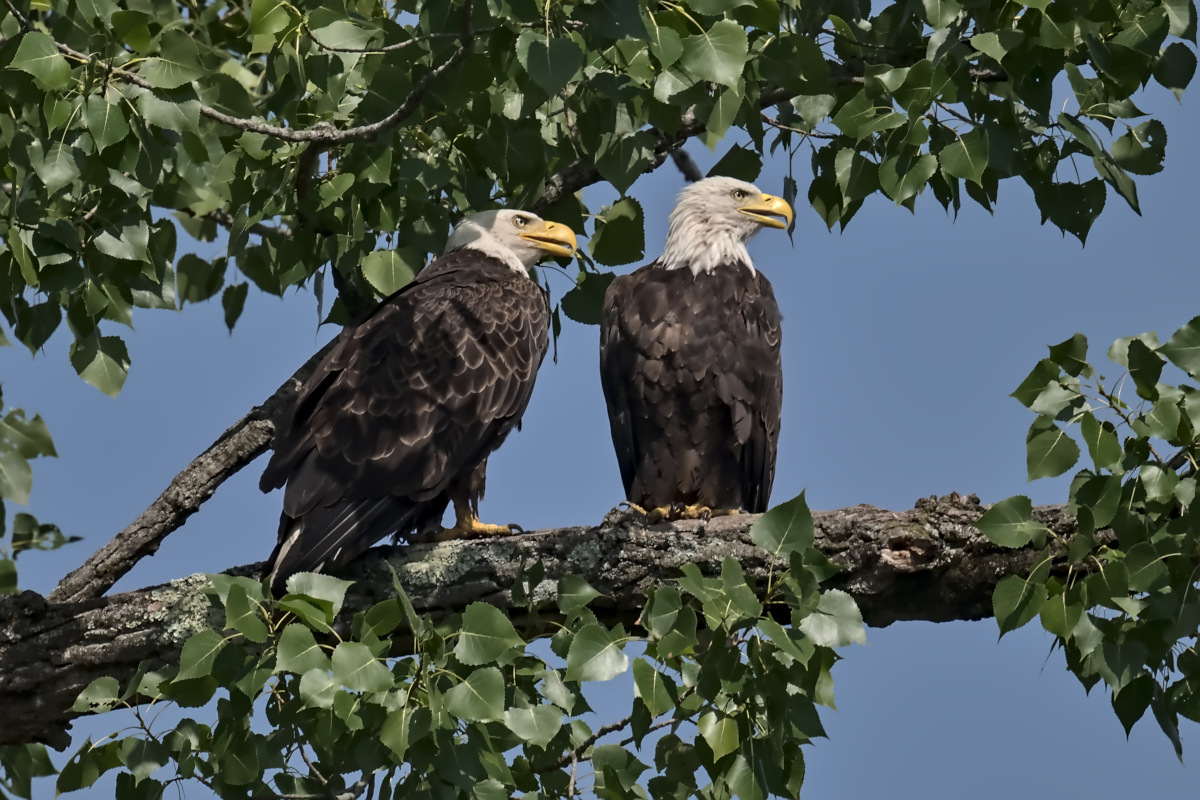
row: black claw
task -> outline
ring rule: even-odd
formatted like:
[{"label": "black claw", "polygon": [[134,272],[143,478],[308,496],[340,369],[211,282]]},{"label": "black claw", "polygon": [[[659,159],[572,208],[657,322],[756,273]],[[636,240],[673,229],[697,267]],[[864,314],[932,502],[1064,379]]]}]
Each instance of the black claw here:
[{"label": "black claw", "polygon": [[685,503],[677,502],[670,507],[670,519],[677,519],[682,518],[686,511],[687,507]]},{"label": "black claw", "polygon": [[522,535],[527,532],[519,525],[515,523],[511,523],[507,525],[511,535]]},{"label": "black claw", "polygon": [[709,521],[712,515],[712,511],[709,507],[704,507],[700,514],[700,519],[705,522]]}]

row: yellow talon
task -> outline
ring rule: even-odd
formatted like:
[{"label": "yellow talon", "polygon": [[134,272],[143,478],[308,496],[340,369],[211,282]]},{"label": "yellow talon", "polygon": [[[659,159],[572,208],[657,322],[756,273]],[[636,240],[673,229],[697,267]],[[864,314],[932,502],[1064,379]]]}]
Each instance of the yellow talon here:
[{"label": "yellow talon", "polygon": [[476,516],[467,509],[456,508],[456,525],[451,528],[442,528],[434,537],[434,541],[448,541],[458,539],[513,535],[522,532],[519,526],[487,524],[480,522]]}]

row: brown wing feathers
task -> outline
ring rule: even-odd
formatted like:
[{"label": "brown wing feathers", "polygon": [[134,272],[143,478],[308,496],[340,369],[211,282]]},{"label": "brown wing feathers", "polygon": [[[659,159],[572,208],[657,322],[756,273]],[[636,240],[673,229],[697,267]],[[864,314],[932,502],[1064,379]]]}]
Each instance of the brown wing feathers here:
[{"label": "brown wing feathers", "polygon": [[388,299],[365,321],[343,332],[341,339],[302,389],[294,413],[278,427],[274,453],[260,483],[264,491],[286,484],[279,544],[272,555],[273,589],[278,592],[290,573],[344,564],[389,534],[405,535],[438,522],[448,503],[447,488],[456,480],[465,480],[501,442],[525,410],[547,345],[548,309],[538,286],[498,261],[467,249],[438,258],[413,282]]}]

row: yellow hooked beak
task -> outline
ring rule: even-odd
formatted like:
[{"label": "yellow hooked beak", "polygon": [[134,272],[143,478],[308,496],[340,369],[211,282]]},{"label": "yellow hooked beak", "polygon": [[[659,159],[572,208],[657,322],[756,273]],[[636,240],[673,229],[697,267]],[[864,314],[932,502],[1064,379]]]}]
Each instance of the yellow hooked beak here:
[{"label": "yellow hooked beak", "polygon": [[567,225],[549,221],[539,220],[532,223],[520,233],[519,237],[529,242],[538,248],[558,257],[573,257],[577,248],[577,239],[575,234]]},{"label": "yellow hooked beak", "polygon": [[759,199],[748,203],[737,209],[742,213],[746,214],[763,226],[779,229],[784,229],[791,225],[794,218],[793,211],[787,202],[780,197],[764,194]]}]

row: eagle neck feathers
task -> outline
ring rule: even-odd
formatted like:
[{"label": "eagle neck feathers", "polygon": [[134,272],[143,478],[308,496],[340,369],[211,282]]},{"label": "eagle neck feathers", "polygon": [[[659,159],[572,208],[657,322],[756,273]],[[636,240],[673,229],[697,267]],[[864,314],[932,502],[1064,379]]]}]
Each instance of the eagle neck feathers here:
[{"label": "eagle neck feathers", "polygon": [[710,214],[701,208],[687,207],[680,205],[672,212],[664,251],[656,263],[661,268],[670,270],[685,269],[696,275],[735,265],[742,265],[754,274],[755,270],[744,240],[744,231],[722,220],[719,215]]},{"label": "eagle neck feathers", "polygon": [[529,273],[526,267],[511,250],[489,234],[485,234],[478,237],[456,250],[472,250],[497,260],[501,262],[515,273],[528,279]]}]

